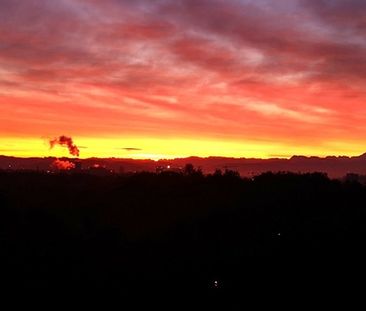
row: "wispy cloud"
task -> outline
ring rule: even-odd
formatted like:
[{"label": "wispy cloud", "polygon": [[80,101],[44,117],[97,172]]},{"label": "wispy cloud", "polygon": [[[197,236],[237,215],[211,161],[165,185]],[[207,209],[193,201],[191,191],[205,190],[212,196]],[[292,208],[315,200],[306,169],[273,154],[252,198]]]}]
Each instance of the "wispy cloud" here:
[{"label": "wispy cloud", "polygon": [[120,149],[130,152],[131,151],[142,151],[142,149],[133,147],[122,147],[124,148],[117,148]]}]

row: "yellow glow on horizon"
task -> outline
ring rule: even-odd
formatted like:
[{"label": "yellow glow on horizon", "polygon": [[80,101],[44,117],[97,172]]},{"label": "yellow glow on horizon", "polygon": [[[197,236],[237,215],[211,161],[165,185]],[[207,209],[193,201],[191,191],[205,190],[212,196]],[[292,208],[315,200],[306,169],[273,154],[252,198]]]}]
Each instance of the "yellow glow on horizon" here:
[{"label": "yellow glow on horizon", "polygon": [[[346,155],[353,156],[363,153],[362,145],[352,144],[345,144],[334,142],[327,145],[311,147],[307,146],[292,146],[281,143],[269,143],[261,141],[229,141],[208,139],[204,140],[181,138],[171,139],[131,137],[125,138],[95,138],[73,137],[75,143],[80,149],[80,158],[98,157],[103,158],[113,157],[118,158],[149,159],[155,160],[164,159],[180,158],[192,156],[207,157],[211,156],[257,158],[269,158],[278,157],[285,158],[294,155],[316,156],[339,155]],[[71,157],[66,148],[58,146],[51,150],[47,138],[26,138],[12,137],[6,138],[2,137],[0,140],[0,154],[4,155],[22,157]]]}]

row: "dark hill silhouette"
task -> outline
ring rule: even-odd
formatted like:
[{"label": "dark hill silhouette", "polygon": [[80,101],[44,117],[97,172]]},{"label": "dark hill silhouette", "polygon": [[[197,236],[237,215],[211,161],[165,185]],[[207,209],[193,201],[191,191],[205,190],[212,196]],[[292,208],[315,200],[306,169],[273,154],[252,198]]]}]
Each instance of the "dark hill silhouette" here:
[{"label": "dark hill silhouette", "polygon": [[[196,167],[200,167],[204,173],[212,173],[217,169],[223,170],[228,169],[238,171],[243,176],[253,176],[268,171],[278,172],[283,171],[300,172],[304,173],[309,172],[325,172],[332,178],[340,178],[349,173],[354,173],[364,175],[366,174],[366,154],[352,157],[342,156],[312,157],[294,156],[289,159],[274,158],[270,159],[238,158],[212,157],[202,158],[198,157],[180,158],[168,160],[152,161],[154,160],[142,160],[115,158],[91,158],[78,160],[84,169],[94,166],[96,164],[107,169],[116,172],[139,172],[144,171],[155,172],[158,167],[165,167],[170,166],[177,169],[182,168],[188,163],[192,163]],[[8,169],[49,170],[52,164],[57,159],[52,157],[42,158],[21,158],[0,156],[0,169]],[[71,161],[76,161],[72,159],[65,158],[64,160]]]}]

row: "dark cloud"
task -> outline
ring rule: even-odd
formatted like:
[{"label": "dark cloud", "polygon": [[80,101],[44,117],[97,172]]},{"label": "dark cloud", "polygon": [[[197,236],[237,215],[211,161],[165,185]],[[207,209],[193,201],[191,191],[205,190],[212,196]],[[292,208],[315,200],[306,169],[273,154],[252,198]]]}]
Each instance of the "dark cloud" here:
[{"label": "dark cloud", "polygon": [[[29,82],[53,81],[63,83],[75,80],[92,81],[103,84],[129,88],[164,86],[185,82],[174,74],[162,74],[162,66],[192,64],[205,70],[227,76],[253,75],[262,78],[301,71],[312,79],[337,79],[337,76],[363,80],[366,72],[364,57],[365,45],[352,36],[365,29],[365,1],[327,1],[285,0],[275,5],[270,1],[224,1],[220,0],[140,1],[132,4],[127,1],[106,1],[102,4],[96,1],[65,1],[54,6],[49,0],[36,2],[4,1],[0,5],[2,18],[0,24],[1,51],[0,60],[17,69],[19,77]],[[142,62],[136,62],[140,57]]]},{"label": "dark cloud", "polygon": [[365,35],[366,31],[366,22],[365,18],[366,8],[366,2],[363,0],[321,0],[317,1],[307,0],[302,0],[301,3],[308,9],[321,21],[327,24],[328,27],[333,27],[342,34],[352,35],[352,33]]},{"label": "dark cloud", "polygon": [[133,147],[122,147],[124,148],[119,148],[126,151],[142,151],[142,149]]},{"label": "dark cloud", "polygon": [[58,145],[68,148],[70,155],[77,156],[79,156],[80,152],[79,149],[74,143],[72,138],[63,135],[50,140],[49,141],[50,147],[51,149]]}]

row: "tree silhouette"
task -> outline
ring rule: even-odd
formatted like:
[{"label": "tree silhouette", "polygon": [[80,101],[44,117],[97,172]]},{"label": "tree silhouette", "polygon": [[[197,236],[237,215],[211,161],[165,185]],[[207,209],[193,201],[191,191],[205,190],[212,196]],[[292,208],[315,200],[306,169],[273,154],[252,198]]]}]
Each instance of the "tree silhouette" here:
[{"label": "tree silhouette", "polygon": [[195,169],[193,165],[194,164],[189,163],[185,165],[183,171],[184,174],[187,175],[193,175],[195,173]]},{"label": "tree silhouette", "polygon": [[17,281],[17,288],[37,286],[44,290],[48,288],[98,290],[114,287],[121,292],[135,288],[163,285],[208,290],[212,287],[212,282],[217,281],[220,288],[231,290],[245,286],[250,289],[260,279],[263,285],[271,281],[269,268],[262,266],[256,270],[254,263],[265,257],[269,264],[277,258],[312,257],[328,256],[335,258],[341,253],[356,257],[361,256],[366,239],[366,187],[359,183],[330,180],[325,174],[266,173],[250,179],[241,178],[235,171],[216,172],[211,175],[203,175],[189,163],[182,173],[144,173],[101,176],[68,173],[52,174],[29,172],[0,172],[0,240],[3,265],[8,272],[7,282]]}]

